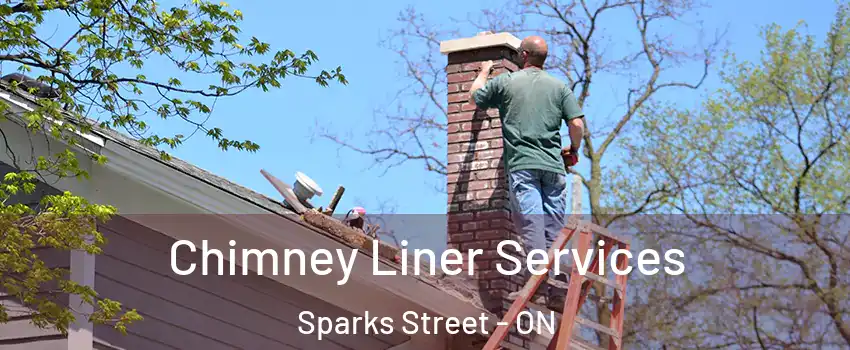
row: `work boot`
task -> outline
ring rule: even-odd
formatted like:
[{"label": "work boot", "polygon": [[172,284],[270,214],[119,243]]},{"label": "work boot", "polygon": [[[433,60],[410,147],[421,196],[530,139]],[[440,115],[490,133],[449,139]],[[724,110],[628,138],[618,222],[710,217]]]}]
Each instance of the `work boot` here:
[{"label": "work boot", "polygon": [[551,295],[546,299],[548,299],[547,308],[558,313],[563,313],[564,309],[565,299],[565,295]]}]

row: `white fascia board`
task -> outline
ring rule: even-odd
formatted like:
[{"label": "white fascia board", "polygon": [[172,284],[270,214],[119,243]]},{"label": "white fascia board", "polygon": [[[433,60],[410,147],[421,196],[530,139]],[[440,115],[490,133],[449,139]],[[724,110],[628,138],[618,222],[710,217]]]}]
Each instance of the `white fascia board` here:
[{"label": "white fascia board", "polygon": [[[13,95],[6,91],[0,91],[0,98],[27,112],[31,112],[35,109],[31,106],[31,102]],[[88,133],[83,133],[78,130],[74,130],[76,135],[100,147],[104,147],[105,141],[103,137]],[[59,125],[64,125],[65,121],[52,119],[54,118],[46,117],[44,118]]]}]

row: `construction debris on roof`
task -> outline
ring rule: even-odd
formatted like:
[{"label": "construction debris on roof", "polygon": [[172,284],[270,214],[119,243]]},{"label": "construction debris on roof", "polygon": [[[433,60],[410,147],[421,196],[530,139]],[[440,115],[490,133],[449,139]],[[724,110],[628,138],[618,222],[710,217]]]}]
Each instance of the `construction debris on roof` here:
[{"label": "construction debris on roof", "polygon": [[332,214],[342,194],[342,190],[338,190],[327,212],[317,209],[309,200],[315,195],[321,196],[322,190],[314,181],[301,172],[296,173],[296,179],[295,186],[291,186],[277,178],[265,170],[260,171],[284,198],[284,205],[298,213],[307,223],[344,241],[348,244],[367,253],[371,254],[374,244],[378,244],[378,252],[380,257],[395,262],[400,249],[376,239],[376,233],[369,234],[363,223],[365,209],[357,207],[348,212],[344,221],[334,218]]},{"label": "construction debris on roof", "polygon": [[[306,223],[318,229],[342,240],[351,246],[361,250],[371,255],[374,244],[379,244],[378,249],[379,257],[398,264],[401,252],[400,248],[387,244],[377,238],[377,227],[363,229],[359,227],[348,224],[346,220],[339,220],[329,215],[327,211],[323,212],[312,207],[308,200],[313,195],[321,191],[317,184],[301,173],[296,174],[296,186],[291,186],[278,179],[265,170],[260,171],[283,196],[285,200],[284,205],[299,214]],[[449,275],[441,272],[434,276],[426,275],[419,276],[424,280],[459,298],[479,307],[483,308],[479,291],[474,280],[464,275]],[[360,216],[365,215],[365,209],[356,206],[345,216],[350,217],[353,212]],[[420,267],[420,271],[430,271],[428,263],[424,258]],[[415,266],[411,263],[408,267],[408,275],[415,275]],[[340,190],[332,201],[333,208],[339,202]]]}]

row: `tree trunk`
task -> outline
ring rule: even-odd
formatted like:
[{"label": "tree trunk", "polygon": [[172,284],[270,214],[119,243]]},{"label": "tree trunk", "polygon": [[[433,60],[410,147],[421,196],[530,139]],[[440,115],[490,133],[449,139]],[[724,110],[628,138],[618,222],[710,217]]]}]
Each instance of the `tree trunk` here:
[{"label": "tree trunk", "polygon": [[[591,164],[591,175],[588,184],[589,199],[592,219],[594,223],[602,225],[601,218],[605,213],[601,213],[602,208],[600,203],[601,197],[602,182],[601,165],[601,155],[595,155],[590,158]],[[607,305],[599,304],[597,307],[597,320],[601,325],[606,326],[610,324],[610,311]],[[596,335],[601,347],[608,348],[609,338],[607,334],[597,331]],[[596,295],[601,297],[605,296],[606,290],[606,285],[599,283],[593,283],[593,288]]]}]

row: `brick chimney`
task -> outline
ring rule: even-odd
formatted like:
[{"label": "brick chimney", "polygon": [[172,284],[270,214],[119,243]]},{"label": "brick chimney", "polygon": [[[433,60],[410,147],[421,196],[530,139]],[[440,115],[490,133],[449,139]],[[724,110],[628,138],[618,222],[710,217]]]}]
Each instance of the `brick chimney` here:
[{"label": "brick chimney", "polygon": [[476,257],[476,282],[485,307],[500,317],[509,305],[505,299],[508,293],[519,289],[523,281],[521,276],[502,276],[496,269],[496,264],[502,261],[506,268],[511,268],[510,262],[500,259],[496,251],[497,243],[507,239],[518,240],[511,225],[511,212],[504,167],[501,123],[496,109],[481,111],[469,102],[469,90],[480,69],[480,63],[489,60],[494,61],[494,71],[491,78],[499,74],[518,70],[516,59],[520,40],[509,33],[482,33],[477,36],[441,42],[441,52],[447,56],[448,111],[448,167],[447,185],[448,197],[448,247],[466,252],[470,249],[483,249],[485,254]]}]

